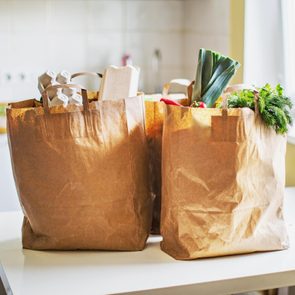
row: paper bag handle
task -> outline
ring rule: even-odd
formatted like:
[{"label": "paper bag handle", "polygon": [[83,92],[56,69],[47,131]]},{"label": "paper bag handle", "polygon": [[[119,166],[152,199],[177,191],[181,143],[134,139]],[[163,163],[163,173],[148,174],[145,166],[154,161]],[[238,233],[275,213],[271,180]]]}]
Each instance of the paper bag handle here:
[{"label": "paper bag handle", "polygon": [[91,76],[102,78],[104,76],[100,73],[92,72],[77,72],[79,73],[75,73],[71,75],[71,79],[72,79],[76,77],[88,75]]},{"label": "paper bag handle", "polygon": [[227,86],[227,88],[222,92],[225,94],[234,92],[245,89],[256,90],[252,85],[246,84],[235,84]]},{"label": "paper bag handle", "polygon": [[89,72],[85,71],[87,72],[80,72],[72,74],[71,79],[71,80],[77,77],[84,76],[92,76],[100,79],[104,76],[100,73],[94,72]]},{"label": "paper bag handle", "polygon": [[50,85],[43,91],[42,96],[43,107],[46,112],[49,113],[49,105],[48,101],[49,99],[47,93],[48,90],[55,89],[59,89],[72,88],[81,89],[82,99],[82,100],[84,111],[88,111],[89,109],[89,103],[86,89],[81,86],[82,85],[74,84],[58,84],[54,85]]},{"label": "paper bag handle", "polygon": [[170,89],[173,84],[176,85],[185,86],[186,88],[187,90],[187,88],[190,84],[191,82],[189,80],[185,79],[174,79],[169,82],[165,84],[164,85],[162,90],[162,94],[164,97],[168,96],[169,92]]},{"label": "paper bag handle", "polygon": [[192,102],[193,85],[194,87],[195,82],[194,80],[188,85],[187,90],[188,97],[189,103],[190,106]]},{"label": "paper bag handle", "polygon": [[[72,83],[72,79],[77,78],[75,77],[86,76],[92,76],[99,79],[103,78],[103,75],[100,73],[94,72],[90,72],[87,71],[83,72],[78,72],[71,75],[71,81]],[[97,96],[99,100],[99,95],[97,95]],[[97,92],[99,91],[98,89]]]}]

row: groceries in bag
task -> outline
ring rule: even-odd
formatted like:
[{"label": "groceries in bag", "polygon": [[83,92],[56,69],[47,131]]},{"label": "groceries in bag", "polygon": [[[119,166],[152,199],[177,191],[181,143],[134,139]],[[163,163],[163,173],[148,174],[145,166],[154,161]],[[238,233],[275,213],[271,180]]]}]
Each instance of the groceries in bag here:
[{"label": "groceries in bag", "polygon": [[50,88],[50,86],[60,85],[64,85],[73,84],[72,80],[72,76],[69,72],[64,70],[57,74],[53,71],[48,71],[41,75],[38,79],[38,88],[41,95],[47,88],[48,90],[49,106],[51,107],[58,106],[62,105],[66,107],[69,104],[82,105],[82,97],[80,93],[78,93],[78,88]]},{"label": "groceries in bag", "polygon": [[[215,95],[209,96],[204,92],[195,90],[197,101],[204,101],[210,108],[197,108],[166,105],[162,146],[162,199],[161,232],[163,239],[161,246],[162,250],[177,259],[186,260],[207,257],[286,249],[288,245],[288,238],[282,212],[283,206],[285,174],[286,128],[290,111],[290,100],[284,97],[280,86],[273,90],[269,85],[256,90],[246,90],[224,96],[223,103],[219,104],[220,96],[228,83],[218,83],[210,91]],[[266,121],[261,109],[270,111],[271,115]],[[251,96],[250,105],[245,105],[245,97]],[[201,67],[207,67],[203,62]],[[201,72],[198,65],[198,73]],[[277,114],[272,113],[275,109]]]},{"label": "groceries in bag", "polygon": [[111,66],[107,67],[104,73],[100,88],[99,94],[99,98],[103,100],[108,99],[120,99],[126,97],[135,97],[138,92],[139,76],[140,72],[139,68],[135,68],[134,66],[128,65],[123,67]]},{"label": "groceries in bag", "polygon": [[[22,230],[22,242],[24,248],[39,250],[70,250],[83,249],[126,250],[135,251],[144,249],[150,229],[151,217],[151,199],[149,191],[148,159],[144,125],[143,100],[141,96],[117,100],[89,101],[85,90],[74,84],[60,84],[48,86],[43,94],[42,106],[36,99],[13,103],[7,111],[8,135],[12,164],[17,190],[24,214],[24,220]],[[74,87],[82,94],[83,105],[59,106],[49,108],[48,91]],[[98,74],[92,74],[98,78]]]}]

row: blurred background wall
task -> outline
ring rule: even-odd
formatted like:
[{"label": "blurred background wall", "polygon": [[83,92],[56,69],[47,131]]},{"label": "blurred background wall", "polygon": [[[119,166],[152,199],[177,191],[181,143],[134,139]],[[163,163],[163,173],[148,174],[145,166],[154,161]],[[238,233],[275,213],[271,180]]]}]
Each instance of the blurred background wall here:
[{"label": "blurred background wall", "polygon": [[[86,0],[30,0],[0,0],[0,101],[38,96],[36,77],[48,69],[59,71],[65,69],[71,72],[84,70],[91,71],[102,71],[109,64],[120,65],[123,54],[130,54],[134,65],[141,67],[141,88],[147,93],[158,91],[162,84],[173,78],[182,78],[194,79],[197,61],[197,54],[200,47],[206,47],[229,55],[229,28],[230,0],[175,0],[169,1],[161,0],[137,1],[115,0],[98,1]],[[154,67],[157,57],[156,50],[160,51],[160,60],[158,70]]]}]

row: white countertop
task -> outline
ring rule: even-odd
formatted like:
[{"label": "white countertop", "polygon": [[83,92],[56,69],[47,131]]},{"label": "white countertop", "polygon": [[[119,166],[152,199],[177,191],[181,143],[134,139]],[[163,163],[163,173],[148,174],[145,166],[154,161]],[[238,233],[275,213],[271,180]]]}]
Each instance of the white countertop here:
[{"label": "white countertop", "polygon": [[34,251],[21,249],[21,239],[20,241],[22,216],[21,212],[8,212],[0,213],[0,259],[14,295],[23,294],[33,295],[38,294],[91,294],[103,294],[137,292],[160,294],[227,294],[253,290],[295,285],[295,188],[288,188],[286,192],[285,213],[288,226],[291,246],[288,250],[263,253],[258,253],[217,258],[203,259],[192,261],[177,261],[161,251],[159,247],[160,237],[151,237],[145,250],[140,252],[118,252],[96,251],[72,252],[52,251]]}]

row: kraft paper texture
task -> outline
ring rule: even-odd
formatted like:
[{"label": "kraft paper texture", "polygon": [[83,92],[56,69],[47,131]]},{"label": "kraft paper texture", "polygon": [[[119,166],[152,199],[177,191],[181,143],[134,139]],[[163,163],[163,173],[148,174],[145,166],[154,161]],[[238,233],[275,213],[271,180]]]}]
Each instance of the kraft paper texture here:
[{"label": "kraft paper texture", "polygon": [[253,111],[247,108],[222,110],[218,109],[203,109],[166,106],[166,115],[164,120],[162,150],[162,201],[161,232],[163,239],[161,246],[162,250],[177,259],[185,260],[206,257],[228,255],[260,251],[279,250],[288,248],[288,239],[282,212],[284,193],[286,137],[281,135],[277,135],[273,129],[267,127]]},{"label": "kraft paper texture", "polygon": [[7,112],[8,132],[13,171],[20,201],[25,216],[22,229],[23,247],[30,249],[60,249],[64,250],[83,249],[128,250],[143,250],[150,230],[151,218],[151,199],[149,191],[148,151],[144,128],[143,102],[141,97],[113,101],[94,101],[89,104],[89,110],[73,105],[66,107],[60,106],[51,108],[49,112],[45,112],[43,107],[31,100],[13,104]]},{"label": "kraft paper texture", "polygon": [[[149,149],[150,159],[150,168],[151,190],[153,197],[153,215],[151,233],[156,234],[160,234],[160,226],[161,204],[161,187],[162,183],[161,179],[162,177],[161,172],[162,150],[162,143],[163,123],[165,111],[165,103],[158,101],[145,101],[146,125],[146,131]],[[183,99],[177,99],[178,102],[184,105],[188,105],[188,99],[187,98]]]}]

